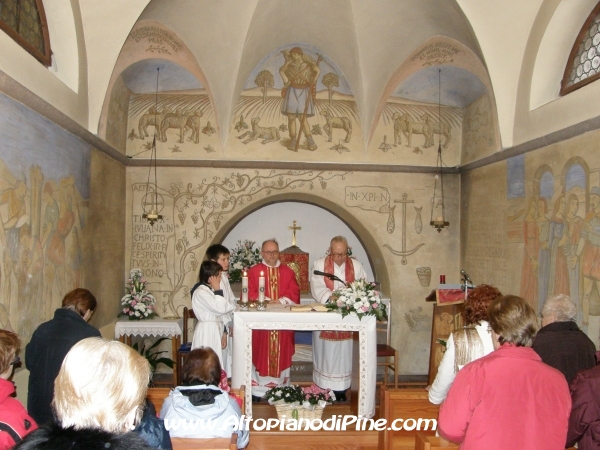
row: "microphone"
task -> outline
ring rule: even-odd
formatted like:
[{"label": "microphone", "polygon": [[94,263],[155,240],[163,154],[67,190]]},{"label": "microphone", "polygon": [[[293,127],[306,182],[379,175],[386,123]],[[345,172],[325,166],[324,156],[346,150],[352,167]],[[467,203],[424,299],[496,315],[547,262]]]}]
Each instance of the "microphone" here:
[{"label": "microphone", "polygon": [[473,283],[469,276],[466,272],[467,271],[461,270],[460,272],[463,277],[465,281],[471,284],[473,284]]},{"label": "microphone", "polygon": [[340,282],[346,285],[346,282],[342,280],[338,277],[333,274],[328,273],[317,270],[315,270],[312,272],[316,275],[318,275],[326,277],[332,280],[335,280]]}]

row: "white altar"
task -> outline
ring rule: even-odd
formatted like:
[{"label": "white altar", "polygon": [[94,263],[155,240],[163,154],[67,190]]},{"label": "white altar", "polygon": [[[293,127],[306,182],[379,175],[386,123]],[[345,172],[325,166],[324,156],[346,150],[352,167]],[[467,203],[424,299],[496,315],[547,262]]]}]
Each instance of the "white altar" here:
[{"label": "white altar", "polygon": [[291,312],[289,308],[279,304],[269,304],[266,311],[260,312],[253,308],[248,311],[241,311],[237,309],[234,315],[233,362],[232,387],[238,388],[242,385],[246,385],[246,411],[242,412],[249,418],[252,417],[251,387],[252,383],[252,329],[282,329],[299,331],[306,330],[321,330],[354,331],[358,332],[358,340],[355,340],[353,361],[358,362],[358,369],[354,366],[351,388],[353,392],[358,392],[357,415],[370,419],[375,413],[376,374],[377,370],[376,347],[377,342],[376,321],[374,316],[366,316],[360,320],[355,316],[346,316],[343,320],[341,314],[333,312]]}]

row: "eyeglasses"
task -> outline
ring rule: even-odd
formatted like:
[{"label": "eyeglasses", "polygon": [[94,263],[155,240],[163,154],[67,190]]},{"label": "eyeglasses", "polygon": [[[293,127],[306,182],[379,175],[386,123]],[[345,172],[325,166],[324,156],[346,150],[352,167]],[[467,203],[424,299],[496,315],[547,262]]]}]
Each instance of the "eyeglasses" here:
[{"label": "eyeglasses", "polygon": [[272,256],[279,254],[279,251],[263,251],[261,252],[267,255]]},{"label": "eyeglasses", "polygon": [[16,356],[14,360],[9,364],[12,365],[16,365],[20,363],[20,361],[21,361],[19,356]]},{"label": "eyeglasses", "polygon": [[344,253],[332,253],[330,254],[334,257],[343,257],[347,255]]}]

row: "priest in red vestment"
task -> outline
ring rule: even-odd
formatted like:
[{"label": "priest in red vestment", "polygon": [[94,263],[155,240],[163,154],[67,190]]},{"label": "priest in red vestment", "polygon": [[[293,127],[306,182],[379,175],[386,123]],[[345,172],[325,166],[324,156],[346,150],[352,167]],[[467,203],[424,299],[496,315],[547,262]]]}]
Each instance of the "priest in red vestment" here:
[{"label": "priest in red vestment", "polygon": [[[294,349],[294,331],[288,330],[252,330],[252,358],[253,362],[252,385],[252,391],[253,399],[264,396],[267,390],[278,385],[285,385],[289,384],[290,371]],[[277,241],[273,239],[265,241],[262,245],[261,254],[263,262],[255,265],[248,270],[248,291],[250,301],[258,298],[259,277],[263,274],[265,278],[265,297],[273,301],[278,301],[283,304],[298,304],[300,300],[300,290],[294,271],[286,265],[282,265],[279,260],[279,247]]]}]

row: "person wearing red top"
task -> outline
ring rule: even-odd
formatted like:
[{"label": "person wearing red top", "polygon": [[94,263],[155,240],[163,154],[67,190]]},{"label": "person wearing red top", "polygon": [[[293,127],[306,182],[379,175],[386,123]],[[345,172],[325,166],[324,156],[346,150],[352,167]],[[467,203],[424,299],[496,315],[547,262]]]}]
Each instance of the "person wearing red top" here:
[{"label": "person wearing red top", "polygon": [[20,346],[19,338],[15,333],[4,330],[0,330],[0,450],[5,450],[12,449],[16,444],[20,442],[25,435],[38,428],[34,419],[30,417],[26,410],[20,402],[12,397],[15,392],[14,384],[8,380],[12,375],[14,364],[20,360],[16,356]]},{"label": "person wearing red top", "polygon": [[[288,330],[252,330],[252,359],[253,363],[252,384],[253,400],[257,401],[272,387],[289,384],[289,378],[294,350],[294,331]],[[265,276],[265,298],[285,304],[298,304],[300,300],[300,290],[294,271],[286,265],[282,265],[279,260],[279,247],[276,240],[272,239],[263,242],[261,250],[262,262],[251,267],[248,272],[248,292],[250,301],[258,298],[259,276]]]},{"label": "person wearing red top", "polygon": [[445,401],[440,408],[439,421],[439,434],[449,440],[460,444],[461,450],[483,449],[488,450],[512,449],[527,450],[563,450],[565,446],[571,401],[568,385],[561,372],[543,363],[538,355],[530,348],[537,329],[536,315],[532,307],[522,298],[508,295],[495,300],[489,307],[488,318],[496,351],[472,362],[459,371]]}]

